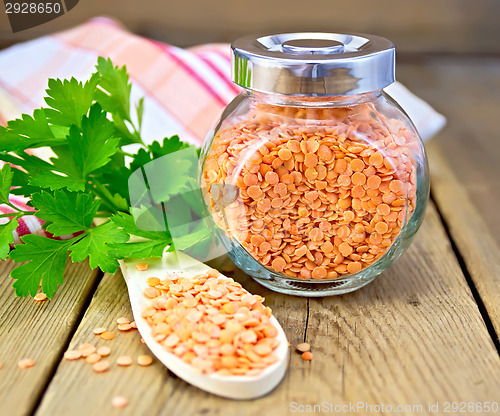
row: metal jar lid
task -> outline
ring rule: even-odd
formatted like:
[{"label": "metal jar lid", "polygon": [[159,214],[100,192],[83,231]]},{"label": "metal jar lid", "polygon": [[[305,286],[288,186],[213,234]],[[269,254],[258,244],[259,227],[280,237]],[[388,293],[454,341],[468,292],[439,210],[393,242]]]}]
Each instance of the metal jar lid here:
[{"label": "metal jar lid", "polygon": [[303,96],[333,96],[365,93],[384,88],[395,81],[395,46],[385,38],[373,35],[346,33],[285,33],[281,34],[242,37],[231,45],[233,53],[233,81],[242,87],[261,92]]}]

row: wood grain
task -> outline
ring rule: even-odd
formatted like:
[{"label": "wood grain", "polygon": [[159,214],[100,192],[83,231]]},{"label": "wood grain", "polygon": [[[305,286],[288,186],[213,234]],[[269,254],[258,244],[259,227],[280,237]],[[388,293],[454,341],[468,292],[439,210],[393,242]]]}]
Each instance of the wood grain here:
[{"label": "wood grain", "polygon": [[[24,415],[31,412],[58,364],[65,345],[71,337],[86,300],[95,285],[98,275],[88,267],[87,263],[71,264],[67,267],[64,277],[65,282],[52,299],[37,303],[31,298],[17,298],[12,287],[13,280],[8,276],[15,264],[10,261],[0,261],[0,360],[3,364],[0,374],[0,414],[9,416]],[[36,363],[34,367],[22,370],[16,366],[21,358],[33,358]]]},{"label": "wood grain", "polygon": [[432,192],[435,200],[457,246],[496,331],[497,337],[500,333],[500,222],[498,218],[500,203],[500,163],[499,132],[496,121],[500,112],[500,59],[462,60],[447,58],[432,58],[423,65],[400,65],[400,79],[412,89],[448,117],[448,126],[434,139],[427,143],[426,148],[430,159]]},{"label": "wood grain", "polygon": [[[451,170],[459,185],[461,192],[466,194],[470,202],[487,224],[494,239],[500,248],[500,222],[498,218],[500,203],[500,155],[498,119],[500,112],[500,58],[478,59],[460,59],[448,57],[437,57],[412,64],[398,65],[398,79],[420,97],[428,102],[447,117],[448,123],[444,130],[427,145],[431,156],[434,149],[439,150],[444,160]],[[433,180],[439,179],[435,174]]]},{"label": "wood grain", "polygon": [[500,332],[500,249],[491,233],[491,227],[485,223],[458,182],[454,174],[447,165],[446,161],[438,147],[436,141],[428,146],[432,175],[432,182],[434,199],[439,206],[442,214],[446,221],[451,235],[459,250],[468,271],[486,309],[487,314],[495,329],[497,337]]},{"label": "wood grain", "polygon": [[[314,359],[310,362],[303,361],[297,353],[291,352],[290,367],[285,379],[277,389],[264,398],[252,401],[230,401],[207,394],[172,376],[157,361],[149,368],[118,368],[113,364],[111,371],[105,374],[94,374],[89,365],[83,362],[62,362],[38,410],[37,415],[54,415],[121,414],[126,415],[149,414],[174,415],[288,415],[291,411],[290,403],[305,404],[364,402],[374,405],[382,403],[394,405],[419,404],[424,406],[424,412],[408,411],[404,414],[428,414],[427,403],[461,400],[495,400],[500,386],[500,360],[434,209],[431,204],[422,228],[411,248],[395,265],[367,287],[354,293],[337,297],[306,299],[270,293],[239,272],[236,277],[251,291],[264,295],[283,326],[292,345],[305,339],[312,344]],[[136,333],[119,334],[114,341],[97,341],[91,330],[96,326],[115,328],[114,320],[121,315],[131,316],[125,285],[120,275],[107,276],[102,281],[86,314],[71,343],[72,348],[87,341],[110,345],[113,350],[111,362],[121,353],[135,357],[146,350]],[[114,395],[123,395],[130,400],[129,406],[118,411],[112,408],[110,402]],[[367,414],[382,414],[373,410]]]},{"label": "wood grain", "polygon": [[[389,270],[366,289],[341,298],[326,298],[310,304],[309,327],[307,337],[313,345],[317,345],[316,354],[319,360],[313,362],[308,380],[316,385],[311,391],[300,392],[295,396],[297,402],[317,402],[327,397],[337,396],[341,401],[354,402],[409,404],[423,404],[433,402],[481,400],[495,400],[500,386],[500,360],[441,226],[433,206],[430,204],[424,225],[411,249]],[[332,343],[330,334],[337,332],[337,341]],[[404,414],[419,414],[410,410]],[[336,374],[333,379],[329,374]]]}]

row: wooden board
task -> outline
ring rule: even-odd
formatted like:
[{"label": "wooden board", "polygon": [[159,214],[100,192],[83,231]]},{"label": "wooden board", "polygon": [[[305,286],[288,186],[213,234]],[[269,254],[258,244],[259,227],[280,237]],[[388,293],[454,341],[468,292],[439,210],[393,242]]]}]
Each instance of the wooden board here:
[{"label": "wooden board", "polygon": [[[500,248],[500,222],[498,218],[500,203],[500,145],[500,132],[497,119],[500,112],[500,57],[484,59],[461,59],[449,57],[435,57],[417,63],[399,65],[397,75],[399,80],[420,97],[428,102],[448,118],[448,123],[442,132],[429,143],[428,147],[431,157],[434,148],[440,151],[443,159],[452,171],[461,192],[466,194],[472,205],[485,221],[492,235]],[[439,179],[435,174],[433,180]]]},{"label": "wooden board", "polygon": [[440,150],[439,150],[435,142],[428,146],[432,172],[433,195],[447,224],[450,233],[458,249],[473,283],[484,305],[487,315],[495,330],[497,340],[500,333],[500,249],[491,233],[491,227],[485,223],[458,182],[454,174],[449,168]]},{"label": "wooden board", "polygon": [[[36,415],[141,414],[189,415],[288,415],[292,412],[291,403],[306,404],[365,402],[371,404],[424,405],[424,412],[408,411],[404,414],[428,414],[427,404],[440,402],[440,410],[446,401],[494,401],[500,388],[500,359],[490,338],[434,208],[430,204],[423,226],[411,248],[393,267],[364,289],[338,297],[307,299],[274,294],[264,289],[239,272],[236,277],[251,291],[264,295],[280,321],[293,345],[304,339],[311,343],[314,355],[313,361],[305,363],[296,352],[291,352],[290,367],[285,379],[275,391],[260,400],[238,402],[218,398],[196,389],[171,375],[157,362],[146,368],[137,367],[118,368],[115,363],[117,355],[126,354],[134,357],[147,351],[137,333],[120,333],[114,341],[102,341],[91,333],[95,326],[107,326],[117,333],[115,320],[120,316],[131,316],[125,285],[120,275],[104,277],[71,343],[72,349],[85,341],[112,346],[112,368],[108,373],[95,374],[86,362],[62,362],[38,410]],[[124,395],[130,402],[127,408],[113,411],[110,401],[115,395]],[[373,410],[370,414],[382,414]]]},{"label": "wooden board", "polygon": [[448,126],[426,145],[430,161],[432,194],[445,221],[495,329],[497,338],[500,333],[500,222],[498,216],[500,205],[500,145],[500,133],[495,122],[500,112],[500,58],[478,60],[458,60],[454,58],[436,58],[427,60],[426,65],[399,65],[399,78],[411,89],[448,117]]},{"label": "wooden board", "polygon": [[[28,414],[36,405],[60,360],[61,355],[74,332],[86,300],[95,287],[98,276],[97,272],[90,269],[86,263],[68,265],[64,277],[65,282],[52,299],[37,303],[31,298],[17,298],[12,287],[13,280],[8,276],[15,264],[10,261],[0,261],[0,360],[3,364],[0,374],[0,415],[12,416]],[[18,360],[31,357],[36,363],[34,367],[22,370],[17,367]]]}]

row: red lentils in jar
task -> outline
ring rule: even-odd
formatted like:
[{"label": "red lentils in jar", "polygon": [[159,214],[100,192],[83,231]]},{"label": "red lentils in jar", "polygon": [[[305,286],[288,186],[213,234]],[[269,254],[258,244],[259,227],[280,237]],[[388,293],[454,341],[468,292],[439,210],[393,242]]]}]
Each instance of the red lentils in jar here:
[{"label": "red lentils in jar", "polygon": [[[303,281],[316,282],[344,279],[339,286],[325,286],[316,293],[328,294],[343,293],[361,287],[390,265],[404,250],[420,225],[428,193],[427,165],[421,142],[406,115],[381,90],[393,81],[394,48],[387,40],[376,37],[363,38],[337,34],[301,34],[288,34],[256,39],[262,46],[255,46],[255,39],[244,38],[233,45],[236,64],[235,82],[246,88],[235,101],[235,106],[221,122],[214,134],[209,136],[203,152],[202,181],[206,202],[223,238],[232,249],[229,254],[238,266],[268,287],[282,292],[310,295],[310,288],[285,286],[283,282]],[[376,74],[344,54],[364,41],[372,42],[372,48],[359,48],[356,53],[388,71],[385,75]],[[262,75],[272,65],[278,78],[274,82]],[[307,64],[318,61],[317,75],[307,69]],[[371,272],[363,272],[374,264],[380,265]],[[241,60],[247,62],[243,68],[238,66]],[[254,74],[243,73],[251,67]],[[358,275],[357,282],[348,277]]]}]

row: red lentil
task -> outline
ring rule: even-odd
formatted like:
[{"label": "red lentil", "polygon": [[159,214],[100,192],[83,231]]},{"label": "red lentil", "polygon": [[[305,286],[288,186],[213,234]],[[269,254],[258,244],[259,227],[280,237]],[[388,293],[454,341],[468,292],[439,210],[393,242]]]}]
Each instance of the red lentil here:
[{"label": "red lentil", "polygon": [[136,269],[139,271],[144,271],[148,269],[148,263],[137,263],[136,265]]},{"label": "red lentil", "polygon": [[93,364],[93,369],[96,373],[100,373],[108,371],[110,367],[109,361],[105,360],[101,360]]},{"label": "red lentil", "polygon": [[79,350],[77,351],[81,351],[86,350],[90,348],[95,348],[94,345],[93,345],[89,343],[83,343],[79,345],[77,349]]},{"label": "red lentil", "polygon": [[[402,123],[387,119],[376,111],[372,103],[343,108],[316,108],[282,107],[259,103],[245,118],[223,125],[216,135],[204,165],[203,179],[207,187],[205,192],[216,223],[231,237],[239,241],[249,254],[265,266],[290,277],[306,279],[329,279],[359,272],[383,256],[412,215],[416,201],[415,163],[410,155],[414,141],[412,135]],[[229,206],[222,198],[231,191],[234,195],[234,187],[239,192]],[[259,151],[249,154],[258,142],[261,146]]]},{"label": "red lentil", "polygon": [[132,365],[133,362],[131,357],[127,356],[119,356],[116,361],[118,366],[128,366]]},{"label": "red lentil", "polygon": [[129,323],[124,323],[126,324],[122,324],[118,325],[118,329],[121,331],[128,331],[132,329],[133,328],[131,324]]},{"label": "red lentil", "polygon": [[110,348],[105,346],[101,346],[103,347],[99,347],[96,352],[102,357],[109,356],[111,352]]},{"label": "red lentil", "polygon": [[111,340],[115,338],[115,334],[109,331],[104,331],[100,336],[102,339],[107,340]]},{"label": "red lentil", "polygon": [[101,355],[100,355],[96,353],[93,353],[86,357],[86,362],[90,364],[94,364],[101,360]]},{"label": "red lentil", "polygon": [[35,361],[33,359],[25,358],[26,359],[22,359],[18,362],[18,366],[20,369],[24,369],[32,367],[35,365]]},{"label": "red lentil", "polygon": [[106,331],[107,329],[103,327],[98,327],[93,330],[93,333],[96,335],[100,335]]},{"label": "red lentil", "polygon": [[121,396],[117,396],[113,398],[111,402],[112,406],[116,408],[123,408],[127,406],[128,404],[129,403],[127,398]]},{"label": "red lentil", "polygon": [[295,347],[298,352],[303,353],[310,350],[310,344],[305,342],[299,344]]},{"label": "red lentil", "polygon": [[77,350],[69,350],[64,353],[64,358],[67,360],[76,360],[81,358],[82,356],[82,355],[81,351]]},{"label": "red lentil", "polygon": [[96,351],[96,347],[94,346],[90,346],[90,347],[80,350],[82,357],[86,358],[91,355],[95,353]]},{"label": "red lentil", "polygon": [[[156,341],[162,344],[165,349],[204,373],[217,373],[223,375],[232,375],[257,374],[264,368],[278,360],[273,352],[280,343],[277,339],[278,331],[270,321],[271,309],[263,305],[264,299],[258,295],[252,295],[245,291],[240,284],[229,278],[223,277],[214,269],[207,273],[188,279],[175,274],[170,274],[156,286],[157,296],[152,298],[145,292],[145,296],[150,299],[151,305],[144,310],[142,315],[152,327],[152,334]],[[186,300],[196,299],[196,302],[186,304]]]},{"label": "red lentil", "polygon": [[137,357],[137,361],[138,365],[143,366],[147,366],[151,365],[153,361],[152,357],[151,357],[147,355],[141,355]]},{"label": "red lentil", "polygon": [[36,301],[41,302],[46,300],[47,299],[47,295],[44,293],[39,293],[35,295],[33,299]]}]

